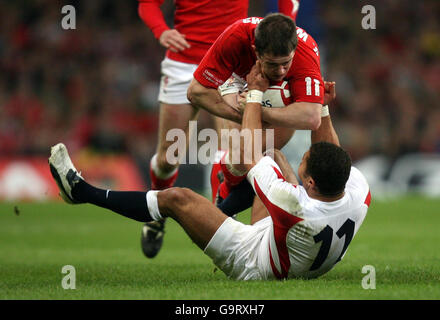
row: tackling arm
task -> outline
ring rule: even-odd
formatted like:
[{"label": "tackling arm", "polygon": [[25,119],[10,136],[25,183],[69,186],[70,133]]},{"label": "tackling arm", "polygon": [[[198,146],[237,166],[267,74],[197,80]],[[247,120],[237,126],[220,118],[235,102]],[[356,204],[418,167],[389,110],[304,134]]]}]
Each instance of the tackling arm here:
[{"label": "tackling arm", "polygon": [[275,126],[294,128],[300,130],[316,130],[321,125],[321,113],[322,105],[318,103],[300,102],[295,102],[283,108],[264,108],[262,112],[263,120]]},{"label": "tackling arm", "polygon": [[193,79],[188,89],[188,94],[187,92],[188,99],[192,104],[193,106],[204,109],[210,113],[222,118],[223,118],[239,123],[241,123],[242,118],[240,112],[225,102],[218,92],[218,90],[213,88],[209,88],[204,86],[199,82],[195,79]]}]

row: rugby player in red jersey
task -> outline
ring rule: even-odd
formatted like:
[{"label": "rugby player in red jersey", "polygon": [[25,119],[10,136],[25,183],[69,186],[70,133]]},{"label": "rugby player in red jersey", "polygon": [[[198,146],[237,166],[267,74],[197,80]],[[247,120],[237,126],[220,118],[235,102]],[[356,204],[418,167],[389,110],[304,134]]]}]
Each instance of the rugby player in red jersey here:
[{"label": "rugby player in red jersey", "polygon": [[[296,129],[316,130],[321,122],[322,105],[324,94],[324,82],[321,75],[319,49],[314,39],[301,28],[297,27],[292,19],[282,14],[271,14],[264,18],[252,17],[238,21],[226,29],[213,45],[203,59],[194,74],[194,78],[188,90],[188,97],[194,106],[201,107],[218,116],[229,120],[228,129],[240,128],[242,114],[236,98],[228,99],[221,96],[224,87],[230,85],[227,81],[232,75],[239,83],[243,83],[246,76],[257,61],[261,64],[263,74],[274,84],[287,81],[290,92],[290,99],[283,108],[263,108],[264,129],[271,128],[275,131],[274,147],[279,150],[289,141]],[[218,192],[213,188],[213,197],[216,193],[220,199],[225,199],[229,193],[231,187],[238,185],[243,181],[245,176],[229,158],[231,152],[221,160],[221,167],[225,180],[220,186]],[[216,174],[214,168],[210,180],[215,181]]]}]

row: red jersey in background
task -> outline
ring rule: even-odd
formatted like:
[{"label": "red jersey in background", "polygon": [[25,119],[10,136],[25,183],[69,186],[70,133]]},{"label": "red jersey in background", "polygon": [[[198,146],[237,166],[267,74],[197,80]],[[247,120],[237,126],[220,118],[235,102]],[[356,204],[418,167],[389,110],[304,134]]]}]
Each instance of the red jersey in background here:
[{"label": "red jersey in background", "polygon": [[[192,47],[176,53],[167,49],[166,56],[171,59],[182,62],[194,64],[198,64],[201,60],[212,44],[223,31],[232,23],[239,19],[247,17],[248,5],[248,0],[175,0],[174,29],[175,29],[186,36],[186,40]],[[166,24],[160,7],[164,0],[139,0],[138,12],[144,22],[152,31],[155,36],[158,40],[163,31],[171,29]]]}]

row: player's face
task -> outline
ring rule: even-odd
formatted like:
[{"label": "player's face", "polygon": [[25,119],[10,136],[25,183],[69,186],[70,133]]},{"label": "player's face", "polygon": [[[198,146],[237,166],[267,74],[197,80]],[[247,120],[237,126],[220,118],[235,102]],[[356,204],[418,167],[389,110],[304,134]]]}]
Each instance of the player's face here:
[{"label": "player's face", "polygon": [[257,57],[260,62],[262,67],[262,71],[265,76],[269,79],[273,81],[282,81],[286,76],[292,64],[293,57],[295,52],[293,50],[290,55],[286,56],[273,56],[270,54],[266,54]]}]

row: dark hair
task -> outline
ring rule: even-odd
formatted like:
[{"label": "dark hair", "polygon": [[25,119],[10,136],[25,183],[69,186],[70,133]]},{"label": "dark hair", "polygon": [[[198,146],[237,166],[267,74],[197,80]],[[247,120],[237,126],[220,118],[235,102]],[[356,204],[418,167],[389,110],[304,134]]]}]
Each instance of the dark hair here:
[{"label": "dark hair", "polygon": [[314,144],[313,144],[309,150],[309,156],[306,163],[306,174],[312,177],[320,194],[324,196],[333,196],[338,195],[344,191],[346,183],[349,177],[352,163],[349,154],[340,147],[334,144],[326,142],[319,142]]},{"label": "dark hair", "polygon": [[297,41],[296,25],[294,21],[289,17],[280,13],[274,13],[266,16],[258,25],[255,31],[255,44],[256,50],[259,55],[270,54],[274,56],[286,56],[296,49],[298,40]]}]

